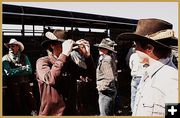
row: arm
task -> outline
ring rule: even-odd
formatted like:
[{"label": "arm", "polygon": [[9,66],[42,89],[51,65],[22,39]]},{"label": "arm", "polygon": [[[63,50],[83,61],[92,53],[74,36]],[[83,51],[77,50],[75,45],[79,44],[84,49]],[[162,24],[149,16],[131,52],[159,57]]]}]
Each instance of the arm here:
[{"label": "arm", "polygon": [[25,71],[26,69],[25,74],[30,75],[28,74],[32,74],[32,67],[30,62],[27,56],[25,56],[25,64],[26,68]]},{"label": "arm", "polygon": [[66,56],[62,54],[61,54],[56,62],[50,67],[47,60],[46,60],[42,58],[38,59],[36,65],[37,74],[39,79],[49,85],[52,86],[55,84],[55,80],[57,79],[61,72],[61,70],[63,66],[63,64],[66,60]]},{"label": "arm", "polygon": [[4,58],[3,61],[3,70],[6,76],[10,77],[19,76],[28,75],[32,73],[32,70],[31,65],[28,58],[27,57],[26,55],[25,60],[26,65],[30,66],[29,67],[29,69],[24,68],[26,67],[20,66],[15,68],[11,68],[10,63],[6,57],[2,57]]},{"label": "arm", "polygon": [[178,79],[176,78],[171,78],[169,81],[168,80],[166,85],[168,86],[164,87],[167,89],[164,89],[166,96],[165,102],[168,103],[178,103]]},{"label": "arm", "polygon": [[62,52],[59,56],[57,60],[52,64],[54,65],[50,65],[49,63],[49,59],[47,58],[42,58],[38,59],[37,64],[36,62],[37,77],[42,81],[51,86],[53,86],[56,82],[56,80],[59,76],[61,72],[62,66],[63,68],[63,64],[66,60],[66,57],[68,57],[70,53],[72,50],[72,49],[74,42],[74,41],[69,39],[65,41],[62,44]]}]

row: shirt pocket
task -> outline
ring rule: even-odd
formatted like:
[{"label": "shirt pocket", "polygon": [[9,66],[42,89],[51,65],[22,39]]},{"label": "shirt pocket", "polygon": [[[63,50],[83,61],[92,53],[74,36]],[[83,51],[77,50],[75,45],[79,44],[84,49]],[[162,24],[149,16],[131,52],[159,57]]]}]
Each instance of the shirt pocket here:
[{"label": "shirt pocket", "polygon": [[143,108],[142,112],[145,112],[142,114],[146,114],[148,116],[152,116],[154,104],[152,102],[148,103],[150,102],[144,102],[143,104]]},{"label": "shirt pocket", "polygon": [[165,114],[165,107],[161,104],[154,104],[153,111],[153,116],[164,116]]},{"label": "shirt pocket", "polygon": [[149,116],[149,115],[152,116],[164,116],[165,114],[165,108],[162,104],[158,103],[150,103],[146,102],[148,103],[143,103],[143,107],[145,114]]}]

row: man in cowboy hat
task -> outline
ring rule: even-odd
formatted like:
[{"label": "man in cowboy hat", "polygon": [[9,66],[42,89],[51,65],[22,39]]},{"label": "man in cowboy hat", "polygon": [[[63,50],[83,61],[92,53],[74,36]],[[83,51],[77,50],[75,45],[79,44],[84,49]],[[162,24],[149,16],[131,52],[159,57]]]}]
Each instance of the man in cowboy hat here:
[{"label": "man in cowboy hat", "polygon": [[[11,105],[12,111],[8,111],[7,115],[27,115],[29,114],[24,114],[24,109],[23,105],[27,105],[29,110],[31,110],[32,115],[36,115],[36,109],[35,98],[34,98],[32,90],[29,83],[29,75],[32,74],[32,70],[31,65],[27,56],[21,53],[24,49],[24,45],[20,42],[13,38],[9,42],[4,44],[9,50],[9,53],[3,56],[3,75],[4,79],[3,82],[7,82],[8,91],[7,91],[10,96],[13,96],[9,99],[12,103]],[[26,100],[25,101],[23,104],[22,100]]]},{"label": "man in cowboy hat", "polygon": [[113,41],[108,38],[104,38],[101,42],[100,44],[96,44],[95,46],[97,46],[99,51],[100,56],[99,58],[98,65],[96,71],[97,85],[97,89],[99,94],[99,100],[100,116],[107,116],[114,115],[114,111],[115,99],[117,91],[116,89],[115,82],[116,78],[117,80],[116,62],[116,60],[114,56],[114,53],[117,53],[114,48],[115,44],[116,45],[114,41]]},{"label": "man in cowboy hat", "polygon": [[169,48],[173,45],[177,45],[177,38],[174,37],[174,32],[172,29],[172,24],[169,23],[165,21],[158,19],[141,19],[138,23],[135,33],[124,33],[120,35],[119,34],[119,39],[122,40],[131,40],[136,42],[136,52],[140,58],[140,63],[142,63],[149,62],[149,66],[145,68],[144,78],[141,81],[137,91],[135,103],[133,112],[132,116],[160,116],[165,115],[165,103],[177,103],[178,101],[178,72],[170,57],[171,53],[171,48]]},{"label": "man in cowboy hat", "polygon": [[[77,97],[76,95],[77,91],[76,81],[79,77],[80,79],[80,74],[79,74],[82,70],[91,71],[91,73],[95,70],[91,69],[95,66],[93,66],[93,62],[90,53],[90,46],[88,41],[82,40],[77,41],[78,47],[73,47],[75,43],[73,40],[69,39],[70,40],[65,40],[65,31],[61,30],[56,30],[52,33],[53,32],[48,32],[45,34],[48,39],[42,42],[41,44],[48,52],[48,56],[42,57],[38,59],[36,64],[37,76],[39,86],[40,94],[41,105],[40,108],[39,115],[47,116],[48,115],[77,115],[76,107]],[[77,53],[72,51],[72,49],[76,49],[84,58],[82,59],[78,59],[80,58],[74,54],[78,54]],[[87,78],[85,74],[85,76],[83,76],[81,74],[82,78]],[[78,68],[82,68],[81,70]],[[92,73],[91,76],[93,75]]]}]

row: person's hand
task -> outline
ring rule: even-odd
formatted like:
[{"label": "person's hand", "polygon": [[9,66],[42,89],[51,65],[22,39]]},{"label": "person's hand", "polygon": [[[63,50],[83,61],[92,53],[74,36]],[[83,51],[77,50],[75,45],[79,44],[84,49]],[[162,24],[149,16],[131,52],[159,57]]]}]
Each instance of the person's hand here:
[{"label": "person's hand", "polygon": [[86,57],[89,57],[90,55],[90,46],[89,42],[83,39],[81,39],[77,41],[76,42],[77,45],[78,43],[79,47],[78,51]]},{"label": "person's hand", "polygon": [[73,40],[69,39],[65,41],[62,43],[62,54],[67,55],[65,56],[69,56],[70,52],[71,53],[73,45],[75,42]]},{"label": "person's hand", "polygon": [[27,66],[22,66],[22,70],[26,70],[26,71],[30,70],[30,65],[25,65]]},{"label": "person's hand", "polygon": [[90,82],[93,80],[88,77],[86,77],[80,76],[80,80],[83,82],[87,82],[85,83]]},{"label": "person's hand", "polygon": [[30,69],[30,65],[26,65],[26,71],[29,71]]},{"label": "person's hand", "polygon": [[22,64],[17,64],[16,62],[15,66],[22,67]]}]

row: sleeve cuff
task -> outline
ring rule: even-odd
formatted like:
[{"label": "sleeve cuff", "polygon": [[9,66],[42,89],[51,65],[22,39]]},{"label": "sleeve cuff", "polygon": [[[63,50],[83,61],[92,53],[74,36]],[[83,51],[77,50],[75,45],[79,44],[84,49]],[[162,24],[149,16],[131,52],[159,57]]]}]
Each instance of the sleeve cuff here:
[{"label": "sleeve cuff", "polygon": [[67,56],[63,54],[59,54],[61,55],[58,57],[58,60],[62,61],[63,63],[67,61],[66,60]]}]

